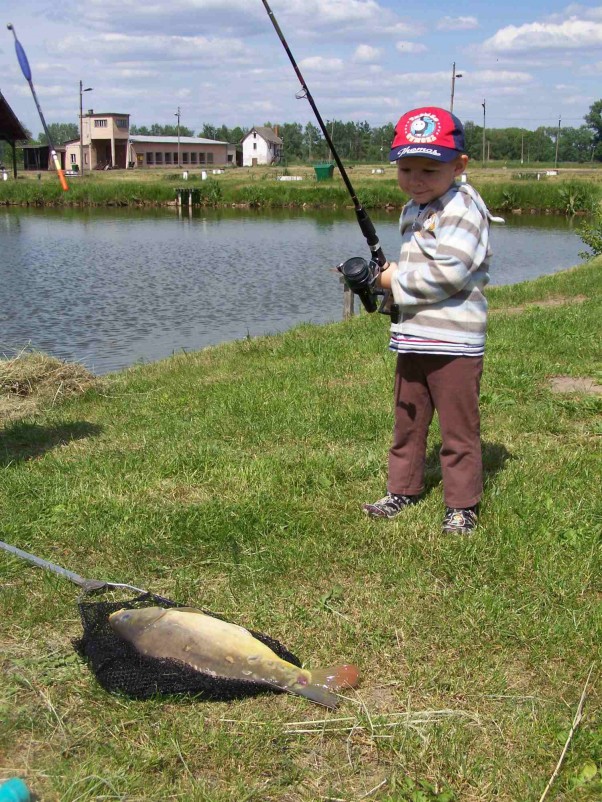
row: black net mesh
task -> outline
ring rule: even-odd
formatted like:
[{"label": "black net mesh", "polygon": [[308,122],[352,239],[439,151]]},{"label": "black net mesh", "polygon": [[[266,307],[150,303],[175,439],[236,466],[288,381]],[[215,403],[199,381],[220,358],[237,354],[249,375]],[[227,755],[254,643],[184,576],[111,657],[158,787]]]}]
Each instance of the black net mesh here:
[{"label": "black net mesh", "polygon": [[[139,654],[132,645],[120,638],[111,628],[108,619],[110,614],[123,608],[132,609],[151,606],[175,607],[180,605],[150,593],[146,593],[125,602],[92,602],[80,601],[78,605],[83,626],[83,636],[73,644],[75,649],[87,662],[102,687],[109,692],[118,692],[133,698],[142,699],[157,695],[188,694],[199,694],[206,698],[223,701],[258,694],[270,689],[265,685],[255,682],[216,677],[200,673],[178,661],[150,657]],[[283,659],[300,666],[298,658],[277,641],[263,634],[252,631],[253,636],[265,644]]]}]

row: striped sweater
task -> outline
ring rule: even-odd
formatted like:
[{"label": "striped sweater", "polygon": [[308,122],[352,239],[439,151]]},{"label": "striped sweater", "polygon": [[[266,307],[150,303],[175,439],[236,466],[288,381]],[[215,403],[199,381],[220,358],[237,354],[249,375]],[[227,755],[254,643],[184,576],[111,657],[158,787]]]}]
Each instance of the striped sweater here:
[{"label": "striped sweater", "polygon": [[391,325],[391,349],[396,350],[420,350],[441,353],[440,349],[421,346],[414,349],[407,345],[408,337],[465,345],[464,353],[483,353],[487,319],[487,302],[482,291],[489,280],[488,268],[491,254],[489,246],[489,213],[481,197],[471,186],[454,184],[446,193],[423,207],[411,200],[403,209],[400,221],[402,243],[398,269],[392,279],[392,295],[401,312],[399,322]]}]

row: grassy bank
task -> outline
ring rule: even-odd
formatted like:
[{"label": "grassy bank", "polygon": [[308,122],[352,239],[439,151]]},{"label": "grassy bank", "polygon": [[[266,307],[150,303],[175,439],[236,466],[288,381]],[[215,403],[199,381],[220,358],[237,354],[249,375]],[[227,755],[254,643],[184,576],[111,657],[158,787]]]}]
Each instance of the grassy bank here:
[{"label": "grassy bank", "polygon": [[[338,170],[331,181],[317,182],[312,167],[271,168],[231,169],[202,181],[199,173],[191,173],[188,181],[183,181],[181,173],[139,172],[132,177],[131,171],[117,171],[70,179],[70,191],[63,192],[55,176],[45,173],[41,180],[29,174],[14,181],[0,182],[0,204],[45,206],[122,206],[163,205],[175,202],[176,188],[184,186],[197,192],[199,203],[210,206],[237,205],[272,208],[293,207],[345,207],[351,203]],[[536,174],[499,170],[476,169],[469,169],[469,179],[482,194],[491,209],[506,211],[514,209],[544,211],[563,214],[588,213],[599,207],[602,196],[602,170],[564,170],[557,176],[546,178],[543,170],[540,181],[535,178]],[[358,197],[366,208],[400,207],[404,199],[397,186],[394,168],[380,166],[349,166],[349,174]],[[302,181],[277,181],[285,172],[287,177],[299,175]],[[384,172],[373,173],[376,168]]]},{"label": "grassy bank", "polygon": [[[547,801],[590,802],[601,799],[602,703],[600,691],[600,458],[599,333],[602,259],[528,284],[491,289],[491,321],[482,398],[486,491],[480,526],[472,538],[443,538],[437,431],[429,439],[428,489],[423,501],[399,521],[376,524],[360,515],[360,502],[377,498],[385,487],[393,358],[387,351],[386,319],[374,314],[323,327],[302,326],[282,335],[240,341],[112,375],[75,398],[45,389],[42,402],[5,417],[0,434],[2,539],[88,577],[121,580],[217,613],[279,639],[311,667],[346,660],[360,666],[362,684],[331,713],[297,697],[270,694],[226,703],[176,699],[133,701],[104,692],[70,646],[81,633],[75,585],[0,551],[0,779],[22,775],[43,802],[189,800],[193,802],[359,800],[387,802],[538,802],[557,764],[585,688],[583,713]],[[5,367],[4,395],[34,396],[39,380],[18,383],[15,364]],[[564,377],[563,393],[553,392],[552,377]]]}]

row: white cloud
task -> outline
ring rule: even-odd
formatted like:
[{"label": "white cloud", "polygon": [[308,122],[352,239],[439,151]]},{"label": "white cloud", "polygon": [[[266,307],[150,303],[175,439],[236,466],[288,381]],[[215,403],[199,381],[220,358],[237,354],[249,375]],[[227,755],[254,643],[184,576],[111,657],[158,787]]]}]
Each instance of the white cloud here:
[{"label": "white cloud", "polygon": [[473,82],[498,85],[501,84],[528,84],[533,82],[533,78],[529,73],[516,71],[494,70],[482,70],[465,74]]},{"label": "white cloud", "polygon": [[428,48],[422,43],[417,43],[409,41],[400,41],[396,43],[396,48],[400,53],[405,54],[417,54],[421,53],[426,52]]},{"label": "white cloud", "polygon": [[479,27],[479,24],[477,18],[472,16],[462,16],[458,17],[444,16],[437,24],[437,30],[473,30]]},{"label": "white cloud", "polygon": [[571,19],[561,23],[532,23],[519,26],[512,25],[501,29],[492,37],[483,43],[483,50],[503,53],[519,53],[530,54],[538,50],[569,50],[595,48],[602,47],[602,23],[597,23],[581,20]]},{"label": "white cloud", "polygon": [[356,49],[354,56],[355,61],[364,63],[376,61],[379,57],[381,53],[380,49],[371,46],[366,44],[361,44]]},{"label": "white cloud", "polygon": [[597,20],[602,20],[602,6],[588,7],[576,3],[569,5],[564,9],[561,12],[550,14],[546,19],[551,22],[558,22],[573,18],[577,18]]},{"label": "white cloud", "polygon": [[378,32],[394,36],[415,36],[422,35],[426,29],[424,25],[417,23],[408,24],[407,23],[400,22],[392,26],[389,26],[384,30]]},{"label": "white cloud", "polygon": [[135,36],[119,33],[108,33],[95,35],[71,35],[53,44],[54,51],[64,56],[102,54],[103,63],[117,62],[124,67],[132,62],[148,62],[163,61],[216,64],[249,63],[255,58],[242,41],[234,39],[208,38],[201,36],[188,37],[163,35],[145,36]]},{"label": "white cloud", "polygon": [[338,58],[330,58],[318,56],[305,58],[299,64],[300,68],[320,72],[330,73],[335,71],[339,71],[343,69],[344,64],[342,60]]}]

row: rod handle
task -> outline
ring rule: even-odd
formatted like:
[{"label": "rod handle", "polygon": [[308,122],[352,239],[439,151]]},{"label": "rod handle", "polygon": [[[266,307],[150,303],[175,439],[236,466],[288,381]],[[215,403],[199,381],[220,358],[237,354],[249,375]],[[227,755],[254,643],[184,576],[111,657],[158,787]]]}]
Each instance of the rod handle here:
[{"label": "rod handle", "polygon": [[66,180],[57,155],[55,151],[52,151],[52,157],[53,161],[61,186],[64,191],[68,191],[69,187]]}]

